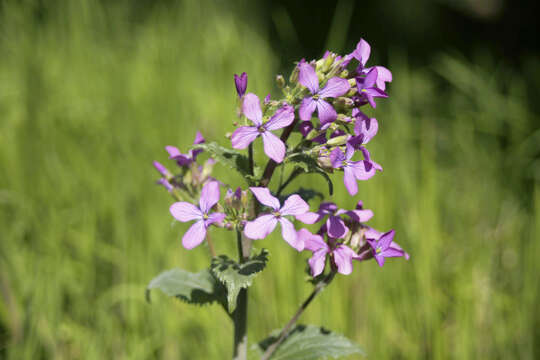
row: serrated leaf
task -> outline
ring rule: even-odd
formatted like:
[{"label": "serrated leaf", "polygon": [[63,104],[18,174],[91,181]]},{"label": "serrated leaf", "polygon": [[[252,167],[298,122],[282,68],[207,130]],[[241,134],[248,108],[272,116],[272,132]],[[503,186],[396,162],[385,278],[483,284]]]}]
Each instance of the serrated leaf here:
[{"label": "serrated leaf", "polygon": [[224,305],[224,298],[225,290],[208,269],[196,273],[192,273],[181,269],[173,269],[164,272],[155,277],[149,284],[146,291],[147,300],[150,301],[150,291],[155,288],[159,289],[168,296],[175,297],[190,304],[194,304],[203,305],[212,303],[216,301]]},{"label": "serrated leaf", "polygon": [[251,286],[253,278],[264,269],[268,260],[268,251],[264,248],[261,253],[240,264],[225,255],[220,255],[212,260],[211,270],[215,276],[224,284],[227,289],[227,299],[228,309],[231,314],[235,310],[239,291],[243,288]]},{"label": "serrated leaf", "polygon": [[251,175],[249,167],[249,161],[248,157],[235,150],[226,148],[214,142],[204,143],[193,145],[190,149],[200,149],[208,152],[213,159],[231,169],[236,171],[245,178],[249,185],[254,184],[256,177],[260,171],[259,167],[254,169],[255,174]]},{"label": "serrated leaf", "polygon": [[[279,346],[270,358],[272,360],[311,360],[334,359],[355,354],[366,355],[359,346],[340,334],[335,333],[321,327],[310,325],[297,325]],[[257,346],[262,356],[266,349],[278,339],[279,331],[260,342]]]},{"label": "serrated leaf", "polygon": [[333,184],[330,178],[324,169],[318,165],[316,160],[309,156],[302,154],[296,154],[287,159],[287,162],[294,163],[295,167],[301,169],[306,173],[312,173],[321,175],[326,181],[328,185],[329,193],[331,196],[333,193]]}]

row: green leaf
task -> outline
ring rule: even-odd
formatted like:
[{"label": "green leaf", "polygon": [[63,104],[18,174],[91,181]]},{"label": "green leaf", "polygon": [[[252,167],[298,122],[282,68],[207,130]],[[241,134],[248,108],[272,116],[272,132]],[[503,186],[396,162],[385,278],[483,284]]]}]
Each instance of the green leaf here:
[{"label": "green leaf", "polygon": [[313,158],[307,155],[301,154],[294,154],[294,155],[286,159],[286,162],[294,163],[295,167],[300,169],[307,173],[313,173],[321,175],[326,181],[328,185],[329,190],[329,194],[332,195],[333,193],[333,184],[330,178],[325,170],[317,164],[317,161]]},{"label": "green leaf", "polygon": [[214,142],[204,143],[193,145],[190,149],[200,149],[208,152],[213,159],[231,169],[236,171],[245,178],[249,185],[254,184],[256,177],[260,171],[258,167],[254,169],[255,175],[250,175],[249,162],[248,157],[235,150],[226,148]]},{"label": "green leaf", "polygon": [[[334,359],[355,354],[366,355],[359,346],[343,336],[330,331],[321,327],[310,325],[297,325],[280,345],[270,358],[272,360],[307,360]],[[278,339],[279,330],[275,334],[260,342],[257,347],[262,355],[266,349]]]},{"label": "green leaf", "polygon": [[216,301],[224,305],[225,299],[224,300],[225,290],[223,287],[212,274],[208,269],[196,273],[192,273],[181,269],[173,269],[164,272],[159,275],[150,282],[147,288],[146,293],[147,300],[150,302],[150,291],[155,288],[159,289],[168,296],[175,297],[190,304],[194,304],[203,305],[212,303]]},{"label": "green leaf", "polygon": [[234,311],[236,307],[238,293],[243,288],[251,286],[253,278],[264,269],[268,260],[268,251],[264,248],[261,253],[240,264],[225,255],[220,255],[212,260],[211,269],[212,273],[227,287],[227,299],[228,309],[231,314]]}]

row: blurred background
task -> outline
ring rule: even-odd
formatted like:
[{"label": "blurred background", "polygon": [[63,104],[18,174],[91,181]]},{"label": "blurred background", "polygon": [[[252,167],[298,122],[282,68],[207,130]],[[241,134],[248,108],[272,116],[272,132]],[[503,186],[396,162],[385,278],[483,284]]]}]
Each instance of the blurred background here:
[{"label": "blurred background", "polygon": [[[231,130],[235,115],[234,73],[249,72],[248,90],[264,96],[269,91],[277,95],[275,73],[289,74],[295,60],[320,57],[326,48],[348,54],[362,36],[373,46],[371,64],[386,65],[394,74],[389,100],[378,102],[379,135],[370,143],[370,151],[386,171],[360,185],[359,195],[352,199],[341,187],[332,199],[347,209],[359,199],[376,214],[369,224],[381,230],[396,229],[398,242],[411,254],[411,261],[393,260],[381,269],[373,262],[357,264],[353,276],[339,276],[306,312],[301,322],[323,325],[360,343],[371,359],[531,359],[540,358],[540,123],[539,119],[540,61],[536,4],[504,0],[326,1],[100,1],[96,0],[20,1],[0,0],[0,359],[217,359],[230,358],[232,325],[219,307],[197,308],[155,293],[152,304],[145,303],[144,288],[160,271],[178,266],[195,272],[208,265],[208,250],[202,247],[187,252],[179,243],[186,226],[173,222],[167,209],[172,201],[164,189],[156,185],[152,159],[168,164],[164,145],[175,145],[185,151],[199,128],[207,139],[227,144],[224,133]],[[297,254],[276,236],[256,246],[270,248],[272,262],[250,291],[250,341],[259,340],[286,322],[310,290],[303,271],[308,253]],[[234,250],[234,240],[230,233],[213,232],[219,251]],[[236,179],[220,166],[215,169],[232,183]],[[303,182],[319,182],[305,175]]]}]

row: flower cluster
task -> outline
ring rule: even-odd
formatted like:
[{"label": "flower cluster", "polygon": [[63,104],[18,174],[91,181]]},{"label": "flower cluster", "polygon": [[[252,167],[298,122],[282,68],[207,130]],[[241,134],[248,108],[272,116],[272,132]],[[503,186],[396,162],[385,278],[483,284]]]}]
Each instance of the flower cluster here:
[{"label": "flower cluster", "polygon": [[[227,164],[240,172],[248,182],[249,188],[235,190],[210,176],[215,162],[223,159],[211,151],[198,131],[192,149],[185,154],[172,145],[166,147],[170,159],[175,161],[180,170],[176,176],[157,161],[153,164],[162,176],[158,183],[164,186],[178,200],[170,208],[171,215],[180,222],[195,221],[183,237],[184,248],[191,249],[204,242],[210,225],[237,231],[249,239],[257,240],[266,238],[280,224],[282,238],[297,251],[307,250],[313,252],[309,262],[312,275],[316,276],[322,273],[328,260],[332,269],[343,274],[351,274],[354,260],[363,261],[374,258],[381,267],[388,257],[410,257],[394,240],[394,229],[383,234],[364,224],[373,217],[373,211],[363,208],[361,201],[353,210],[342,210],[333,202],[322,202],[316,212],[312,212],[308,203],[297,193],[281,196],[282,191],[301,171],[322,174],[343,173],[343,182],[350,195],[358,194],[358,182],[370,179],[383,168],[372,157],[366,146],[376,136],[379,126],[377,120],[364,112],[364,106],[376,107],[376,98],[387,98],[386,83],[392,81],[392,72],[381,66],[366,67],[371,51],[368,43],[362,39],[352,53],[342,56],[327,51],[321,59],[312,61],[301,60],[294,69],[287,83],[281,74],[276,80],[283,93],[283,98],[273,101],[269,95],[261,102],[258,96],[247,91],[248,77],[246,73],[234,76],[239,105],[240,124],[229,137],[233,150],[226,150],[229,157],[247,160]],[[273,192],[268,187],[274,168],[292,166],[289,180],[280,183],[278,189]],[[262,148],[268,160],[263,175],[255,174],[253,151],[257,141],[262,141]],[[315,234],[304,228],[296,230],[294,220],[309,224],[321,224]],[[202,166],[196,161],[203,149],[208,150],[210,158]],[[289,135],[296,132],[302,134],[297,144],[290,144]],[[220,187],[226,188],[226,196],[220,204]],[[238,151],[249,148],[247,156]],[[241,163],[247,163],[250,169],[241,168]],[[275,133],[282,128],[281,135]]]}]

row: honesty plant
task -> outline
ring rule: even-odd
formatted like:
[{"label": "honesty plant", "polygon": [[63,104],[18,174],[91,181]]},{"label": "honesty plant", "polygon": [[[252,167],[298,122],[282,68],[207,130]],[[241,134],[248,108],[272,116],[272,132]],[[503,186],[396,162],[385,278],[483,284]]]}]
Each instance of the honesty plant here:
[{"label": "honesty plant", "polygon": [[[383,168],[373,160],[366,146],[379,131],[378,120],[363,113],[363,106],[376,107],[376,98],[387,98],[386,83],[392,81],[392,73],[382,66],[366,67],[371,48],[362,38],[352,53],[342,56],[327,51],[321,59],[314,61],[299,60],[287,83],[281,74],[276,79],[284,97],[273,101],[268,94],[262,103],[257,95],[247,92],[248,78],[246,73],[234,76],[241,125],[228,136],[232,149],[213,142],[207,143],[198,131],[194,143],[185,154],[172,145],[164,147],[178,168],[174,173],[156,161],[153,165],[162,177],[157,181],[177,200],[170,207],[171,216],[180,222],[193,222],[182,238],[183,247],[190,250],[203,243],[207,244],[212,258],[209,268],[195,273],[179,269],[166,271],[151,281],[147,289],[159,288],[166,294],[194,304],[218,303],[229,313],[235,327],[233,359],[247,360],[247,290],[258,273],[267,266],[268,251],[252,252],[253,241],[264,247],[262,240],[270,241],[269,236],[279,224],[282,238],[293,248],[285,247],[282,251],[310,251],[308,273],[315,288],[295,315],[279,332],[251,347],[252,355],[267,359],[316,359],[362,353],[356,344],[337,334],[312,326],[294,326],[298,318],[310,303],[332,280],[336,274],[351,275],[355,263],[374,259],[376,264],[383,266],[389,257],[410,257],[394,240],[395,231],[380,232],[365,224],[374,216],[373,210],[365,209],[361,200],[353,210],[345,210],[332,201],[322,201],[315,212],[310,209],[309,201],[314,201],[319,191],[303,187],[284,195],[284,191],[302,174],[321,175],[328,184],[330,197],[333,191],[332,173],[343,172],[343,182],[350,195],[358,194],[358,182],[372,178]],[[210,235],[213,227],[221,239],[228,230],[235,233],[238,252],[237,262],[225,254],[217,255]],[[215,162],[237,172],[245,182],[244,186],[231,186],[211,176]],[[262,137],[264,167],[256,163],[254,141]],[[205,163],[199,163],[199,156],[203,151],[209,156]],[[281,173],[280,177],[271,182],[276,169]],[[304,229],[297,221],[310,225]],[[279,137],[274,132],[283,128]],[[221,189],[226,192],[221,201]],[[221,244],[224,250],[231,247]]]}]

